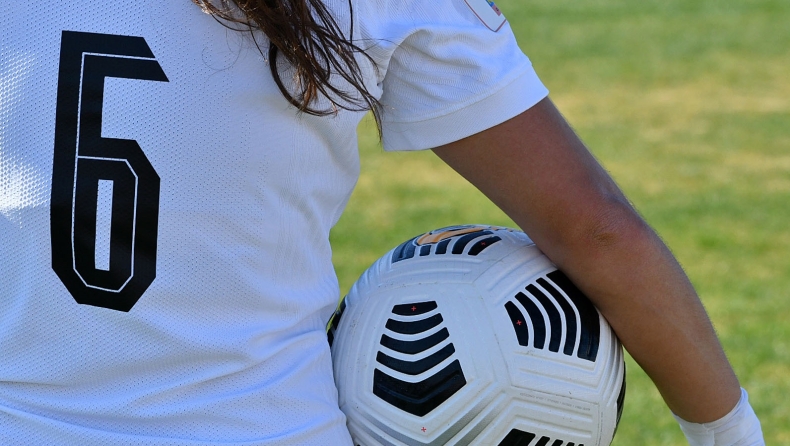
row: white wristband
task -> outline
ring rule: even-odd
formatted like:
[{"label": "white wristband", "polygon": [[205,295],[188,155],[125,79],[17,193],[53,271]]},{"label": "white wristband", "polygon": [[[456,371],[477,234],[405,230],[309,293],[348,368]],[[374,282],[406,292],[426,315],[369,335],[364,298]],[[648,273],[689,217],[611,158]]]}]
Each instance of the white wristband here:
[{"label": "white wristband", "polygon": [[748,394],[742,387],[740,400],[733,410],[719,420],[706,423],[692,423],[675,416],[690,446],[761,446],[765,445],[759,421],[748,401]]}]

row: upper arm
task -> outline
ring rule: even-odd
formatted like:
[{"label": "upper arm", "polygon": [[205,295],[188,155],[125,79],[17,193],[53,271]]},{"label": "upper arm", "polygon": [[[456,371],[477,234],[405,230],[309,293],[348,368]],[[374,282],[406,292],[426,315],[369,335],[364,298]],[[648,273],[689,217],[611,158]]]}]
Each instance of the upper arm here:
[{"label": "upper arm", "polygon": [[479,189],[516,222],[556,262],[564,260],[562,247],[567,247],[575,241],[605,237],[608,232],[606,225],[618,220],[621,215],[637,216],[609,175],[586,148],[548,98],[521,114],[501,124],[469,137],[434,149],[437,155]]}]

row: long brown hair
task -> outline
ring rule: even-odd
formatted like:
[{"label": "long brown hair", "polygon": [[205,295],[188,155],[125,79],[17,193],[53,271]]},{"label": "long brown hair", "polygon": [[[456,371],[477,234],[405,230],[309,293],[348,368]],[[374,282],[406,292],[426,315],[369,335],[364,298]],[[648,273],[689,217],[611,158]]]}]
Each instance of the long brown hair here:
[{"label": "long brown hair", "polygon": [[[348,38],[321,0],[218,0],[219,6],[210,0],[191,0],[205,11],[224,23],[242,25],[237,30],[249,31],[254,40],[258,29],[269,39],[268,55],[270,71],[278,87],[285,98],[302,112],[318,116],[334,115],[338,108],[355,111],[372,110],[380,129],[380,103],[365,89],[362,72],[354,55],[359,54],[373,62],[364,50],[350,40],[353,30],[353,18]],[[293,91],[283,83],[277,61],[280,53],[293,68]],[[354,90],[343,90],[330,82],[333,76],[338,76]],[[319,96],[327,97],[332,105],[326,109],[315,108],[315,102]]]}]

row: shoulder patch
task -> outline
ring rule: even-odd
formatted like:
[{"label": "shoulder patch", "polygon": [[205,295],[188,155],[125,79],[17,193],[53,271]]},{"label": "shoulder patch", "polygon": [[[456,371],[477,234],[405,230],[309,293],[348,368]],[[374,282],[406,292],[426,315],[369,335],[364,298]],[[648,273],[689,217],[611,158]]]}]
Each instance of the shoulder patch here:
[{"label": "shoulder patch", "polygon": [[472,11],[481,21],[484,25],[493,31],[498,31],[504,24],[507,21],[504,15],[496,5],[493,0],[465,0],[466,3]]}]

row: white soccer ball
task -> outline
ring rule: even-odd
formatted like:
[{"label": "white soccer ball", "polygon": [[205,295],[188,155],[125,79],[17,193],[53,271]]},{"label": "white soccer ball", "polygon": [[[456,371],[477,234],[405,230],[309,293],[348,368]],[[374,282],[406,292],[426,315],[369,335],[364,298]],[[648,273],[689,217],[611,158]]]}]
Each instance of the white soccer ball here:
[{"label": "white soccer ball", "polygon": [[435,230],[405,242],[374,263],[353,286],[328,326],[339,400],[355,445],[440,445],[585,446],[610,445],[624,404],[625,378],[622,348],[610,326],[584,295],[543,255],[522,231],[490,226],[458,226]]}]

